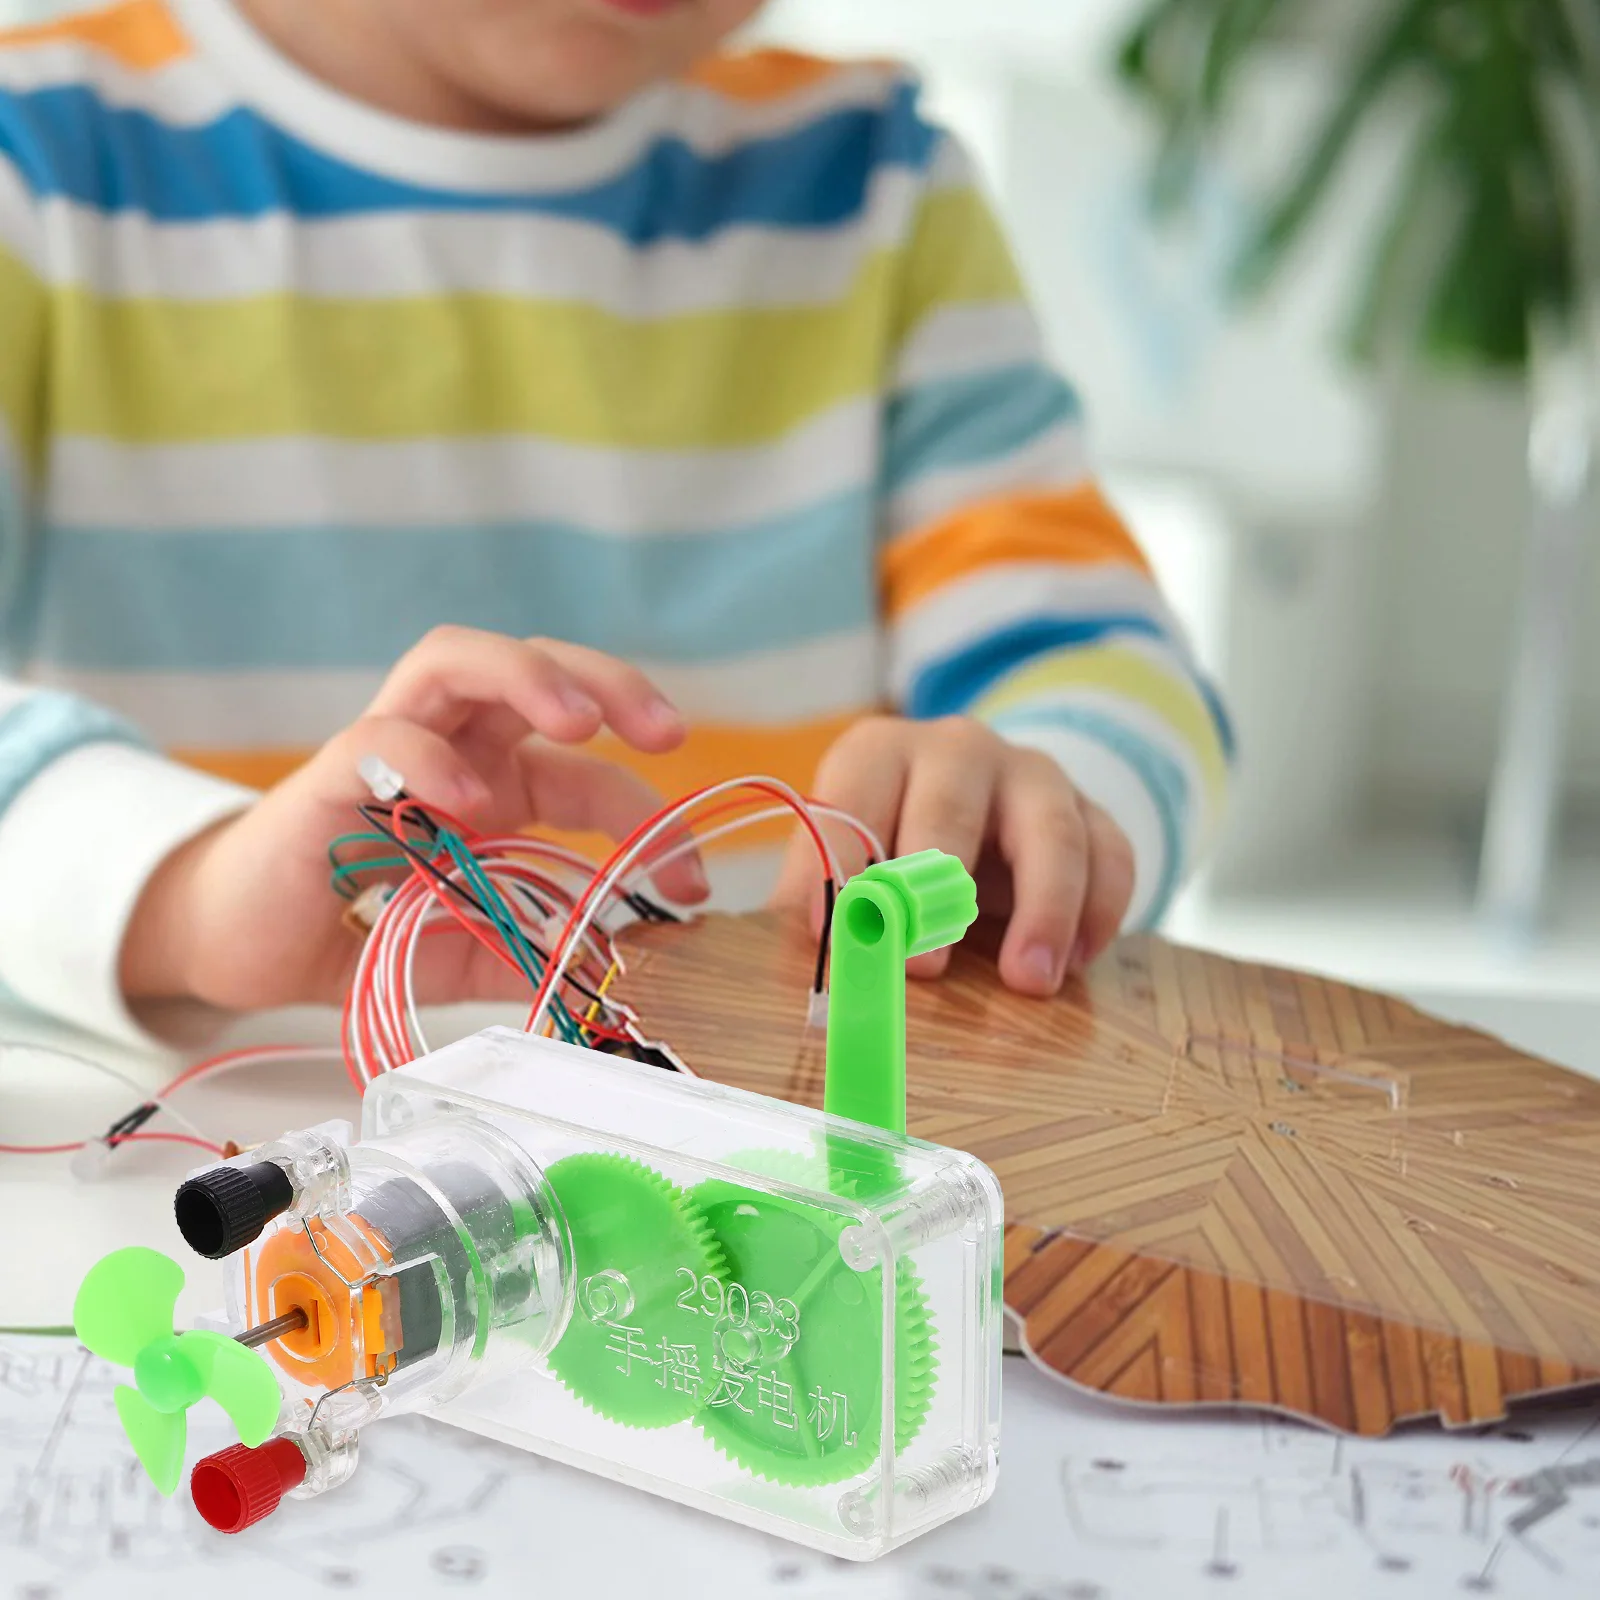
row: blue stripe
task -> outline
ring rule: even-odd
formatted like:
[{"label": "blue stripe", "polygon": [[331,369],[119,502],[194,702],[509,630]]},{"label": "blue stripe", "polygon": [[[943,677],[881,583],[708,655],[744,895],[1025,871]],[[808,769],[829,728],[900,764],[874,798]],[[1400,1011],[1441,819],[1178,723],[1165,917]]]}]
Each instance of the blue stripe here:
[{"label": "blue stripe", "polygon": [[4,418],[0,416],[0,672],[17,672],[22,659],[17,650],[17,610],[22,601],[22,588],[26,580],[27,560],[30,543],[29,533],[33,512],[26,485],[21,479],[18,462]]},{"label": "blue stripe", "polygon": [[1135,771],[1150,793],[1158,814],[1163,840],[1163,863],[1157,887],[1141,924],[1145,929],[1157,926],[1165,916],[1181,880],[1184,854],[1182,821],[1191,805],[1187,780],[1179,765],[1136,732],[1099,713],[1081,708],[1055,705],[1002,713],[988,720],[996,732],[1009,736],[1026,728],[1059,727],[1097,740],[1126,762]]},{"label": "blue stripe", "polygon": [[88,744],[110,742],[140,744],[144,742],[128,723],[94,704],[57,691],[36,691],[0,715],[0,814],[9,808],[22,790],[50,764],[75,749]]},{"label": "blue stripe", "polygon": [[57,526],[42,541],[32,633],[33,659],[85,670],[207,671],[237,669],[387,667],[434,625],[449,622],[519,635],[548,634],[632,657],[668,662],[707,662],[800,643],[870,624],[876,612],[872,497],[859,490],[758,525],[702,534],[619,540],[555,522],[407,529],[359,527],[147,533]]},{"label": "blue stripe", "polygon": [[755,139],[717,156],[701,155],[677,136],[661,136],[630,167],[589,188],[483,194],[406,184],[351,166],[304,143],[247,109],[234,109],[209,124],[186,128],[167,124],[142,111],[108,106],[86,87],[70,86],[0,94],[0,156],[9,156],[37,196],[61,196],[107,211],[139,210],[159,221],[186,222],[287,211],[303,218],[324,218],[396,210],[514,212],[568,218],[611,228],[637,247],[663,239],[702,240],[727,227],[826,228],[858,215],[874,168],[887,164],[924,169],[940,137],[917,113],[914,86],[901,84],[883,108],[851,108],[829,113],[793,132]]},{"label": "blue stripe", "polygon": [[1225,759],[1232,765],[1237,760],[1237,746],[1235,730],[1230,716],[1215,687],[1203,673],[1196,671],[1191,673],[1191,678],[1197,691],[1204,702],[1215,726]]},{"label": "blue stripe", "polygon": [[929,718],[963,713],[995,683],[1028,662],[1055,651],[1088,646],[1119,635],[1133,635],[1171,642],[1162,625],[1146,615],[1131,613],[1079,618],[1040,616],[1019,620],[930,663],[916,676],[907,698],[907,715]]},{"label": "blue stripe", "polygon": [[1055,426],[1081,418],[1080,402],[1070,385],[1044,365],[1031,362],[919,385],[894,398],[888,406],[884,468],[885,492],[892,495],[910,483],[936,470],[964,467],[1000,458],[1016,451]]}]

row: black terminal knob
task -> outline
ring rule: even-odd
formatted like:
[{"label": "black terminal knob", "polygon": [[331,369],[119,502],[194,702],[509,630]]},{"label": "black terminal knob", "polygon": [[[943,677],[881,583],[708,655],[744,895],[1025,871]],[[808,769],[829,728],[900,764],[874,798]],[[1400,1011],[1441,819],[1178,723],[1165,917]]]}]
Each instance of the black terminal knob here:
[{"label": "black terminal knob", "polygon": [[290,1207],[295,1194],[287,1171],[274,1163],[266,1162],[244,1167],[222,1165],[203,1172],[186,1181],[175,1193],[175,1213],[177,1225],[186,1242],[201,1256],[215,1260],[222,1259],[257,1239],[268,1222]]}]

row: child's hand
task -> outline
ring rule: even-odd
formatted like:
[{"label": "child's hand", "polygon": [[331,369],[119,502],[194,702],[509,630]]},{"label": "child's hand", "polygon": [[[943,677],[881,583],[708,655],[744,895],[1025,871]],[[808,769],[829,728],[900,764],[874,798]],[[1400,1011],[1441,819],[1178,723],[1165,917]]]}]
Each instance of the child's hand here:
[{"label": "child's hand", "polygon": [[[358,942],[340,920],[342,905],[329,888],[326,848],[333,838],[358,826],[353,807],[370,796],[357,770],[363,757],[378,756],[404,778],[409,794],[487,832],[513,832],[532,822],[622,836],[662,803],[649,785],[609,763],[571,749],[607,726],[633,748],[659,753],[680,744],[685,731],[678,713],[637,670],[591,649],[545,640],[524,640],[448,626],[432,632],[398,664],[363,717],[328,742],[310,761],[249,808],[179,849],[158,869],[137,905],[124,943],[120,977],[129,998],[194,998],[229,1010],[342,999],[358,953]],[[480,998],[521,991],[502,965],[470,939],[427,940],[429,970],[418,974],[419,987],[429,999]],[[686,903],[704,899],[707,889],[700,862],[690,855],[661,871],[662,893]]]},{"label": "child's hand", "polygon": [[[880,715],[858,722],[836,742],[819,767],[813,794],[870,824],[892,856],[937,847],[959,857],[977,879],[980,913],[1007,922],[998,968],[1006,985],[1019,993],[1042,996],[1057,993],[1067,972],[1083,969],[1116,936],[1134,889],[1134,859],[1127,837],[1109,816],[1078,792],[1054,760],[1039,752],[1011,745],[983,724],[965,717],[923,722]],[[816,862],[808,840],[795,842],[774,902],[807,906],[820,918]],[[947,949],[914,959],[908,967],[915,976],[938,977],[949,963]],[[862,861],[859,848],[843,858],[848,871]]]}]

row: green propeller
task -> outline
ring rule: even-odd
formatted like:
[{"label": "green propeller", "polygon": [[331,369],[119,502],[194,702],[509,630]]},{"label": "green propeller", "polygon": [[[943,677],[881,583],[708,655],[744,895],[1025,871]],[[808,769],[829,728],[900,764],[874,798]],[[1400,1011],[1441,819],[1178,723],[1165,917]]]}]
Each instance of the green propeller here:
[{"label": "green propeller", "polygon": [[91,1352],[114,1365],[133,1369],[135,1387],[118,1386],[114,1398],[124,1430],[139,1459],[161,1493],[171,1495],[180,1483],[186,1446],[186,1410],[201,1398],[213,1398],[228,1414],[245,1445],[258,1446],[270,1436],[283,1400],[271,1366],[259,1354],[225,1335],[203,1330],[174,1333],[172,1317],[186,1278],[180,1266],[164,1254],[142,1247],[129,1247],[106,1256],[90,1270],[79,1289],[74,1306],[74,1325],[78,1338]]}]

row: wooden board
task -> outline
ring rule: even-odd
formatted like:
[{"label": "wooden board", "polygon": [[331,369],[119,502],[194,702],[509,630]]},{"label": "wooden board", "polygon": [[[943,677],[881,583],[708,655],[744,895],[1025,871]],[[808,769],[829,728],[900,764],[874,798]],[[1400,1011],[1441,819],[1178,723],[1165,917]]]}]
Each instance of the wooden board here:
[{"label": "wooden board", "polygon": [[[1006,1298],[1035,1360],[1079,1385],[1135,1401],[1269,1405],[1367,1436],[1427,1414],[1456,1426],[1502,1418],[1509,1399],[1600,1382],[1600,1086],[1480,1033],[1439,1022],[1396,1000],[1317,978],[1136,938],[1123,941],[1056,1002],[1024,1001],[1003,991],[989,960],[963,946],[945,982],[911,985],[908,1003],[910,1132],[978,1155],[996,1171],[1007,1199]],[[616,994],[696,1073],[790,1100],[821,1105],[824,1039],[803,1017],[814,946],[798,924],[760,914],[629,930]]]}]

